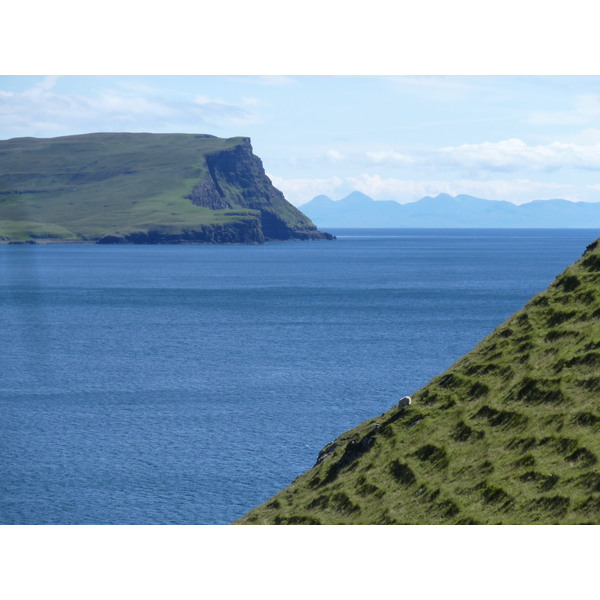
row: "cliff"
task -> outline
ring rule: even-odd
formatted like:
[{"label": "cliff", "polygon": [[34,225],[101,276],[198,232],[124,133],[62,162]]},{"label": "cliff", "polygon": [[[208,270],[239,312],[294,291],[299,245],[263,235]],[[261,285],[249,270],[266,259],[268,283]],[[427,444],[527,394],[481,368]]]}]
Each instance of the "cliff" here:
[{"label": "cliff", "polygon": [[321,451],[313,468],[297,478],[289,487],[238,521],[248,524],[600,524],[600,327],[600,245],[591,243],[581,259],[556,278],[554,282],[450,368],[413,394],[410,405],[400,402],[385,413],[339,436]]},{"label": "cliff", "polygon": [[330,234],[320,232],[310,220],[287,201],[266,176],[261,160],[254,155],[249,138],[242,137],[225,139],[207,135],[128,133],[97,133],[44,139],[34,138],[17,138],[0,142],[0,241],[87,241],[105,243],[260,243],[270,240],[307,240],[334,239]]}]

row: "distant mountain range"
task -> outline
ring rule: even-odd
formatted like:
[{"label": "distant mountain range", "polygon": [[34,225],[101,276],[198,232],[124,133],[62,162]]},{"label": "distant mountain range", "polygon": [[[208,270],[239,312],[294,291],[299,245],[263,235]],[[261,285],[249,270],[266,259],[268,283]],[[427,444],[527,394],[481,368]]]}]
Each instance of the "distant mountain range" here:
[{"label": "distant mountain range", "polygon": [[562,199],[538,200],[519,205],[504,201],[487,200],[467,195],[451,196],[447,194],[440,194],[434,197],[427,196],[415,202],[403,204],[392,201],[377,201],[356,190],[338,202],[324,195],[317,196],[301,207],[302,212],[321,227],[394,228],[600,228],[600,203],[573,202]]}]

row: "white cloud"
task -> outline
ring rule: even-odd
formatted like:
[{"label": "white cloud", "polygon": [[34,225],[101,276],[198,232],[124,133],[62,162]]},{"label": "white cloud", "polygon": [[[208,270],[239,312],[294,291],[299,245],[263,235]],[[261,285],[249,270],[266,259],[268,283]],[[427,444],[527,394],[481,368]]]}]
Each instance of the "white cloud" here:
[{"label": "white cloud", "polygon": [[93,94],[61,93],[56,90],[57,78],[45,78],[42,82],[20,93],[0,91],[0,138],[24,135],[46,136],[98,130],[98,123],[102,123],[102,130],[157,131],[181,131],[200,132],[202,128],[241,125],[256,122],[256,116],[247,109],[203,96],[199,96],[172,100],[140,90],[106,89]]},{"label": "white cloud", "polygon": [[535,172],[551,172],[565,169],[600,170],[600,130],[589,129],[585,136],[580,136],[580,141],[554,141],[543,144],[530,145],[518,138],[512,138],[495,142],[485,142],[406,152],[387,150],[343,153],[335,149],[329,149],[308,159],[295,158],[294,165],[306,164],[309,168],[317,161],[327,160],[330,164],[352,166],[358,170],[367,170],[369,164],[388,169],[391,174],[395,168],[397,175],[400,168],[418,168],[435,176],[443,168],[455,169],[459,176],[481,177],[486,173],[514,173],[521,172],[525,175]]},{"label": "white cloud", "polygon": [[274,186],[281,191],[289,202],[296,206],[300,206],[309,201],[314,197],[321,194],[329,195],[338,191],[343,184],[343,180],[335,176],[327,178],[302,178],[288,179],[269,174],[268,175]]},{"label": "white cloud", "polygon": [[[122,118],[126,118],[132,115],[140,116],[165,117],[175,114],[173,108],[161,102],[142,97],[125,94],[109,90],[100,93],[96,98],[76,97],[68,98],[69,104],[76,110],[81,117],[85,117],[91,113],[102,113]],[[56,94],[53,99],[59,107],[66,97]]]},{"label": "white cloud", "polygon": [[532,170],[551,171],[564,168],[587,169],[600,169],[600,144],[585,145],[561,142],[554,142],[544,145],[531,146],[519,139],[513,138],[497,142],[485,142],[477,144],[466,144],[438,149],[437,157],[442,163],[474,170],[515,171],[527,169]]},{"label": "white cloud", "polygon": [[326,151],[325,151],[324,155],[327,160],[334,163],[344,161],[346,158],[346,156],[338,151],[334,149],[330,149]]}]

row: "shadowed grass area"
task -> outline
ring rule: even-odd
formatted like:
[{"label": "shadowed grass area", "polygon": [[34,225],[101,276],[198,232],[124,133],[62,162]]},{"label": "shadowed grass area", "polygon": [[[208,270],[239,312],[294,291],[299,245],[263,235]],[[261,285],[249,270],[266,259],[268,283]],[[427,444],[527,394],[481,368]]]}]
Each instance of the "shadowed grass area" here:
[{"label": "shadowed grass area", "polygon": [[[315,466],[269,502],[253,510],[237,522],[245,524],[288,523],[296,519],[324,524],[563,524],[600,523],[600,253],[597,242],[589,246],[581,260],[571,266],[549,286],[444,373],[413,394],[411,406],[396,408],[341,435]],[[332,495],[343,495],[344,504],[332,502]]]}]

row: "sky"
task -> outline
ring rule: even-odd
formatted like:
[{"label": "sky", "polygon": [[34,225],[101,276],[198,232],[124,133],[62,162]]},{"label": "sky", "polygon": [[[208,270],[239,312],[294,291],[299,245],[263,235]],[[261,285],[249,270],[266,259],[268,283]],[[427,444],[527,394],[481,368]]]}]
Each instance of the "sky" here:
[{"label": "sky", "polygon": [[564,198],[575,201],[600,202],[600,76],[564,75],[408,75],[68,75],[64,76],[0,75],[0,139],[25,136],[50,137],[101,131],[204,133],[221,137],[248,136],[270,179],[298,207],[320,193],[337,200],[357,189],[377,200],[415,201],[426,195],[461,194],[520,203],[538,199]]}]

